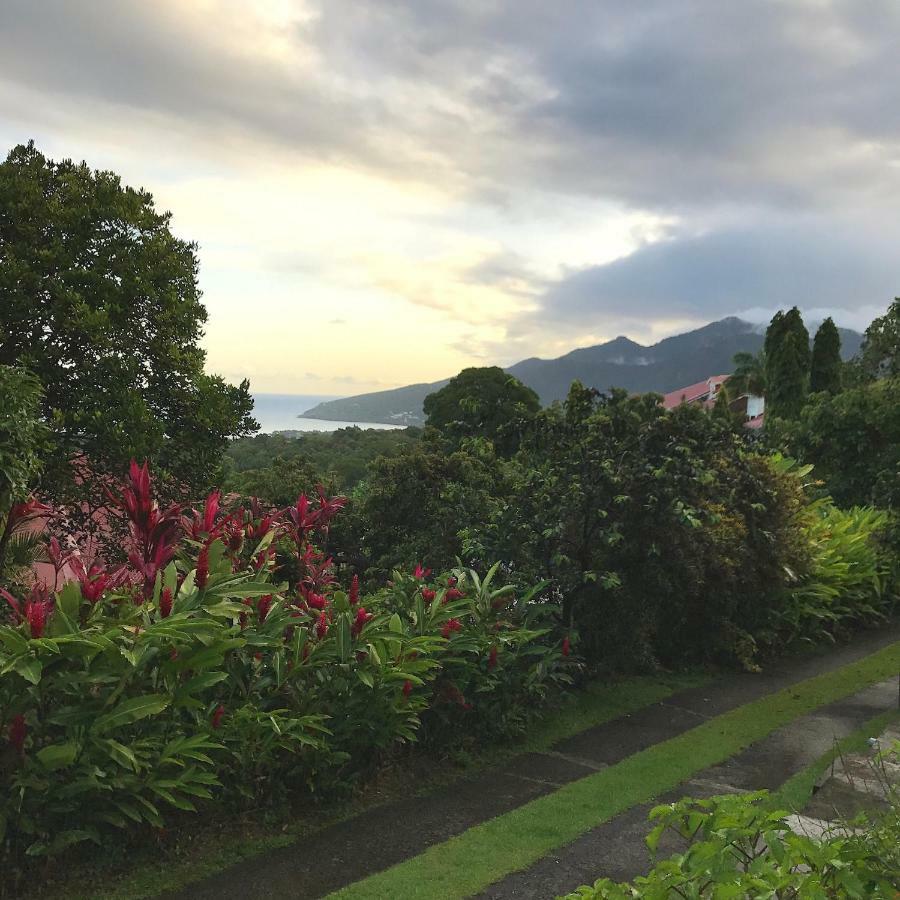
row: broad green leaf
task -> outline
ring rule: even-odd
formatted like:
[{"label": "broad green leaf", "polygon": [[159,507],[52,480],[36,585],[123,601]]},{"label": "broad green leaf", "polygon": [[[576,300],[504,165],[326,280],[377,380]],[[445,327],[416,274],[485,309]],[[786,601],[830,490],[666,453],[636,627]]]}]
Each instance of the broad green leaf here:
[{"label": "broad green leaf", "polygon": [[170,702],[170,698],[160,694],[150,694],[124,701],[111,712],[101,716],[96,719],[91,729],[94,733],[101,734],[107,731],[122,727],[144,718],[155,715],[167,708]]}]

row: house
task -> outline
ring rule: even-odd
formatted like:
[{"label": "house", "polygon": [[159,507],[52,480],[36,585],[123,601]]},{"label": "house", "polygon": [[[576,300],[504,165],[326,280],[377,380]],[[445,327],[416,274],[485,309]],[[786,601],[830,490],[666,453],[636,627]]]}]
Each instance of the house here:
[{"label": "house", "polygon": [[[685,403],[702,405],[706,409],[712,408],[729,375],[715,375],[695,384],[666,393],[663,397],[662,404],[665,409],[670,410]],[[736,412],[744,414],[746,427],[758,429],[763,426],[765,402],[764,397],[747,393],[743,394],[729,402],[729,407]]]}]

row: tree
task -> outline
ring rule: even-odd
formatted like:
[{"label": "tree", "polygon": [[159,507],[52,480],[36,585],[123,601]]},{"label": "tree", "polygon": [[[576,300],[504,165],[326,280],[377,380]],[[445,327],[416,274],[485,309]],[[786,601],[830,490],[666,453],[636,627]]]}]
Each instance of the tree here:
[{"label": "tree", "polygon": [[793,418],[799,414],[809,389],[809,377],[811,361],[808,333],[797,306],[785,313],[779,311],[772,319],[765,338],[765,374],[769,416]]},{"label": "tree", "polygon": [[734,354],[733,361],[735,370],[728,380],[726,385],[729,395],[733,398],[746,394],[751,394],[757,396],[766,396],[766,363],[765,350],[755,354],[745,351]]},{"label": "tree", "polygon": [[43,466],[47,429],[40,420],[41,387],[36,377],[26,370],[0,365],[0,467],[0,574],[5,580],[10,577],[9,552],[16,541],[26,551],[28,527],[37,514],[44,509],[40,505],[27,502]]},{"label": "tree", "polygon": [[498,367],[472,368],[464,369],[442,389],[427,396],[424,402],[427,424],[440,430],[453,440],[458,441],[467,437],[483,437],[492,440],[500,453],[508,453],[515,449],[516,441],[513,430],[517,424],[533,416],[540,408],[539,396],[530,388]]},{"label": "tree", "polygon": [[865,374],[870,378],[876,378],[900,376],[900,298],[896,298],[884,315],[874,320],[866,331],[861,351],[861,365]]},{"label": "tree", "polygon": [[833,320],[829,317],[823,321],[816,333],[813,345],[810,378],[810,390],[814,393],[820,392],[835,393],[839,392],[841,388],[841,382],[842,362],[840,354],[841,344],[840,336]]},{"label": "tree", "polygon": [[91,171],[86,164],[47,160],[32,143],[14,148],[0,168],[0,364],[22,366],[36,373],[43,387],[42,418],[51,425],[55,451],[46,478],[54,494],[73,488],[70,460],[77,455],[89,460],[92,472],[120,472],[131,457],[148,458],[180,484],[199,490],[211,480],[228,438],[255,431],[248,381],[236,387],[203,372],[205,353],[198,344],[206,316],[197,282],[196,245],[176,238],[170,230],[170,214],[157,212],[150,193],[124,186],[113,172]]},{"label": "tree", "polygon": [[767,374],[768,389],[767,400],[767,412],[772,417],[791,419],[797,418],[807,396],[808,370],[804,365],[805,356],[802,351],[800,341],[795,333],[787,333],[775,352]]},{"label": "tree", "polygon": [[900,379],[885,378],[862,386],[849,388],[833,396],[826,395],[815,398],[805,407],[798,421],[788,425],[785,446],[791,454],[815,466],[815,475],[824,480],[827,490],[842,507],[871,504],[886,508],[900,509],[900,405],[897,401]]}]

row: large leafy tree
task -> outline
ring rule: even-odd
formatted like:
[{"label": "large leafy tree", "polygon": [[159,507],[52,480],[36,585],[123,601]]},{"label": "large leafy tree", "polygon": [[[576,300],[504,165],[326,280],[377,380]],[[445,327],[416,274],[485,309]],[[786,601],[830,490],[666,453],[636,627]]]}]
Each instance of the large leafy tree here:
[{"label": "large leafy tree", "polygon": [[896,298],[885,314],[875,319],[866,331],[861,356],[861,364],[866,375],[871,378],[891,377],[900,376],[900,298]]},{"label": "large leafy tree", "polygon": [[0,364],[26,367],[37,375],[43,387],[42,414],[52,428],[56,448],[48,486],[57,494],[73,487],[70,460],[75,456],[88,460],[92,471],[119,471],[130,457],[150,458],[178,484],[197,489],[210,482],[228,438],[256,430],[247,381],[236,387],[203,372],[205,355],[199,344],[206,315],[197,281],[196,245],[175,237],[170,228],[170,214],[157,211],[150,193],[121,185],[119,176],[67,160],[55,162],[44,157],[32,143],[14,148],[0,168]]},{"label": "large leafy tree", "polygon": [[841,342],[838,330],[833,320],[829,317],[823,321],[816,333],[813,345],[810,378],[810,391],[817,392],[838,393],[841,388],[841,374],[843,366],[840,354]]},{"label": "large leafy tree", "polygon": [[480,437],[490,439],[501,453],[516,448],[514,430],[517,424],[533,416],[540,408],[539,396],[530,388],[498,367],[465,368],[443,388],[427,396],[423,403],[428,425],[439,429],[452,439],[459,440],[469,437]]}]

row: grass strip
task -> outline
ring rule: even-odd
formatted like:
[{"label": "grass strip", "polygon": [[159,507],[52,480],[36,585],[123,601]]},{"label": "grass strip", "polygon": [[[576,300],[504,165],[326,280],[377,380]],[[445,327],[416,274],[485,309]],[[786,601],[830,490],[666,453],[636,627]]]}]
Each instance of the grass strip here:
[{"label": "grass strip", "polygon": [[848,736],[836,742],[833,748],[809,766],[794,775],[772,794],[773,808],[784,809],[794,812],[801,812],[812,796],[815,785],[820,776],[832,765],[833,761],[844,754],[856,752],[865,749],[869,737],[878,736],[890,725],[900,719],[900,713],[895,709],[874,717]]},{"label": "grass strip", "polygon": [[337,900],[463,900],[510,873],[522,869],[632,806],[648,801],[704,769],[720,763],[798,717],[896,674],[900,668],[900,641],[857,662],[807,680],[719,716],[683,734],[639,752],[617,764],[473,828],[391,868],[354,883],[328,896]]},{"label": "grass strip", "polygon": [[[268,813],[268,823],[255,820],[242,827],[241,817],[222,815],[219,820],[191,824],[186,839],[190,850],[177,857],[153,844],[97,858],[70,861],[59,880],[52,875],[41,883],[33,895],[50,900],[142,900],[166,891],[175,891],[255,856],[287,846],[380,805],[410,796],[408,771],[398,771],[395,785],[389,775],[381,775],[377,796],[364,795],[354,803],[323,808],[318,807],[307,817],[297,815],[293,802],[283,813],[273,810]],[[513,743],[500,743],[483,747],[476,753],[457,751],[450,755],[455,764],[432,774],[418,773],[415,780],[422,785],[415,794],[426,796],[465,774],[502,763],[522,753],[544,751],[560,740],[658,702],[676,692],[711,681],[709,674],[680,673],[661,676],[638,676],[614,680],[598,680],[559,698],[558,705],[533,722],[524,736]]]}]

